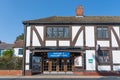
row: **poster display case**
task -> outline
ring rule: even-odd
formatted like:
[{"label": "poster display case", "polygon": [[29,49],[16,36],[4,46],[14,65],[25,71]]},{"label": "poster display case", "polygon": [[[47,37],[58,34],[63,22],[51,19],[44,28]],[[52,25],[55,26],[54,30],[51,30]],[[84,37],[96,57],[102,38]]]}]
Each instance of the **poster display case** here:
[{"label": "poster display case", "polygon": [[32,59],[32,72],[41,72],[42,70],[42,61],[41,57],[35,56],[33,56]]}]

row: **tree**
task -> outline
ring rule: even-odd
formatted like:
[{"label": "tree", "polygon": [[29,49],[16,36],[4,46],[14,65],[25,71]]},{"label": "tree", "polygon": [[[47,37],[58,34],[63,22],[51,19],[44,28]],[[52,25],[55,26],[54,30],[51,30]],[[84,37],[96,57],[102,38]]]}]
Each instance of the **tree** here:
[{"label": "tree", "polygon": [[16,37],[16,41],[20,40],[24,40],[24,34],[22,32],[22,34]]},{"label": "tree", "polygon": [[14,51],[13,49],[7,49],[9,50],[5,50],[3,53],[3,57],[13,57]]}]

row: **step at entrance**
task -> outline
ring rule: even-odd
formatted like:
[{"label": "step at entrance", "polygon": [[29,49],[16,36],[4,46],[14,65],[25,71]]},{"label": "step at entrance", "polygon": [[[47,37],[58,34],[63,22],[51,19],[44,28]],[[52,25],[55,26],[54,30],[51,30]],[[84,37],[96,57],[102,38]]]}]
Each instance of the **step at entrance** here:
[{"label": "step at entrance", "polygon": [[73,72],[49,72],[45,71],[45,72],[42,73],[44,74],[73,74]]}]

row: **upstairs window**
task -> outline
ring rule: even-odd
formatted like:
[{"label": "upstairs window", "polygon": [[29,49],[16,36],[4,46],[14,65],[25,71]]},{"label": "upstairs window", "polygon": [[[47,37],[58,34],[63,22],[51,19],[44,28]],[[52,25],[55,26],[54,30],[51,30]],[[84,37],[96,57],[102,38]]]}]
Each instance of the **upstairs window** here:
[{"label": "upstairs window", "polygon": [[106,27],[97,27],[97,38],[100,39],[108,39],[109,38],[108,33],[108,28]]},{"label": "upstairs window", "polygon": [[57,27],[47,27],[46,30],[46,37],[49,38],[69,38],[69,27],[59,27],[55,26]]},{"label": "upstairs window", "polygon": [[99,50],[98,53],[98,60],[99,64],[106,64],[110,63],[110,54],[108,50]]},{"label": "upstairs window", "polygon": [[19,55],[23,55],[23,49],[19,49],[18,54]]}]

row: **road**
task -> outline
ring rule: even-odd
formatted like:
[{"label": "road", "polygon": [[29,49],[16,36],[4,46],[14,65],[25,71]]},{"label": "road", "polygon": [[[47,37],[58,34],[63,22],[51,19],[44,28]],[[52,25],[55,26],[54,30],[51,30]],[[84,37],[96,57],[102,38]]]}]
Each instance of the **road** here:
[{"label": "road", "polygon": [[120,77],[102,77],[100,78],[0,78],[0,80],[120,80]]}]

